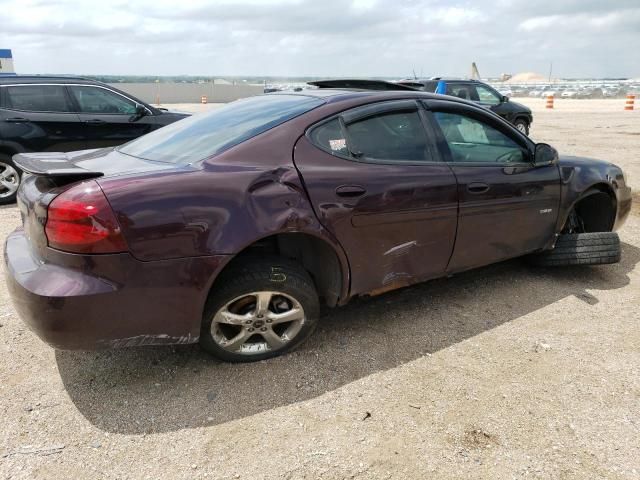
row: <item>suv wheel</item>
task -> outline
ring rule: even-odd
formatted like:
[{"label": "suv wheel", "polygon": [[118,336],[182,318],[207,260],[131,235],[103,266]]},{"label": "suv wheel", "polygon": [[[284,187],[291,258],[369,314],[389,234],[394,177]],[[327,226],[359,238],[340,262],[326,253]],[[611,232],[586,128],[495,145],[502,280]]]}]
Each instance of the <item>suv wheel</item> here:
[{"label": "suv wheel", "polygon": [[248,257],[222,274],[208,300],[203,319],[200,340],[202,348],[222,360],[233,362],[248,362],[262,360],[280,355],[297,347],[312,333],[317,324],[319,313],[319,302],[313,281],[307,272],[297,263],[279,257],[261,258]]},{"label": "suv wheel", "polygon": [[514,123],[515,128],[521,132],[528,136],[529,134],[529,124],[526,120],[522,119],[516,119]]},{"label": "suv wheel", "polygon": [[21,172],[19,168],[15,166],[10,156],[4,154],[0,154],[0,205],[9,204],[15,202],[19,185],[21,180]]}]

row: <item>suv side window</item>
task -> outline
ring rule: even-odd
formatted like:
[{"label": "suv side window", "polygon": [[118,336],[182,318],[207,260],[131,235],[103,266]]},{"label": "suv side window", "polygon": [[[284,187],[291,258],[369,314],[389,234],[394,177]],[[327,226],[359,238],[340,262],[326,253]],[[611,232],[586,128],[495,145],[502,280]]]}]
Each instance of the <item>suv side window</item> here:
[{"label": "suv side window", "polygon": [[428,143],[424,127],[417,111],[398,111],[376,115],[352,122],[346,126],[349,146],[352,153],[358,157],[378,163],[411,162],[426,162],[432,160],[428,147]]},{"label": "suv side window", "polygon": [[453,83],[447,82],[446,87],[446,94],[452,96],[460,98],[471,101],[477,100],[477,94],[474,88],[474,85],[466,83]]},{"label": "suv side window", "polygon": [[5,108],[24,111],[39,112],[70,112],[71,110],[66,95],[64,85],[19,85],[4,87],[5,93]]},{"label": "suv side window", "polygon": [[455,113],[441,112],[434,112],[433,116],[438,124],[449,147],[453,162],[468,163],[483,163],[492,164],[499,163],[509,164],[528,163],[528,155],[520,145],[503,133],[480,120],[467,116]]},{"label": "suv side window", "polygon": [[95,114],[122,114],[133,115],[136,111],[136,104],[122,96],[103,88],[88,86],[70,86],[69,88],[73,97],[78,104],[80,113]]},{"label": "suv side window", "polygon": [[475,86],[479,100],[482,103],[492,105],[497,105],[501,103],[501,98],[492,90],[482,85],[475,85]]}]

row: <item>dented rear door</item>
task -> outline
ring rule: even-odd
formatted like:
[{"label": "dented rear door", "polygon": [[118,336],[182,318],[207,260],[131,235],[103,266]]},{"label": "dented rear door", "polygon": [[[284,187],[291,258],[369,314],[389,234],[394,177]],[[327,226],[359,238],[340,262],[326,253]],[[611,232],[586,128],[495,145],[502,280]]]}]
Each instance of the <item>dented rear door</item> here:
[{"label": "dented rear door", "polygon": [[295,145],[294,161],[300,172],[317,216],[323,225],[334,234],[348,255],[352,279],[351,294],[377,293],[442,275],[445,271],[454,245],[457,220],[457,193],[456,180],[449,166],[441,162],[424,127],[423,114],[413,101],[397,101],[358,108],[315,127]]}]

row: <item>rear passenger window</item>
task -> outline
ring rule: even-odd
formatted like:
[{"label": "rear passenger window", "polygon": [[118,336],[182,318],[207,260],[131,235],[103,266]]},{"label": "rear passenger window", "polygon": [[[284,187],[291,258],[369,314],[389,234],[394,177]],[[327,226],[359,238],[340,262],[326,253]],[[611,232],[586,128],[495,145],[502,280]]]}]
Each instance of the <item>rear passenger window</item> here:
[{"label": "rear passenger window", "polygon": [[418,112],[395,112],[382,114],[357,121],[347,125],[348,142],[352,153],[356,156],[382,163],[405,162],[423,162],[431,160],[427,143],[426,134]]},{"label": "rear passenger window", "polygon": [[7,108],[24,111],[45,112],[70,112],[70,110],[63,85],[24,85],[20,86],[10,86],[6,87],[6,98]]},{"label": "rear passenger window", "polygon": [[333,154],[348,155],[348,151],[345,137],[342,131],[339,120],[336,118],[313,129],[310,135],[311,142],[326,151]]}]

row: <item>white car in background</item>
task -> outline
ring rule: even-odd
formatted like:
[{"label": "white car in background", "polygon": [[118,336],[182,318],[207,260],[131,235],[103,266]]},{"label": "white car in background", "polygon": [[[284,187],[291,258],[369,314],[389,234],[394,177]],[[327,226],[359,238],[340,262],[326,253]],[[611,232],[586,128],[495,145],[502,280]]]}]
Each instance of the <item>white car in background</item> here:
[{"label": "white car in background", "polygon": [[529,96],[532,97],[546,97],[546,96],[550,90],[551,92],[551,87],[549,86],[545,86],[543,87],[537,88],[529,92]]},{"label": "white car in background", "polygon": [[576,98],[578,93],[578,91],[573,89],[570,89],[563,91],[561,95],[562,98]]}]

